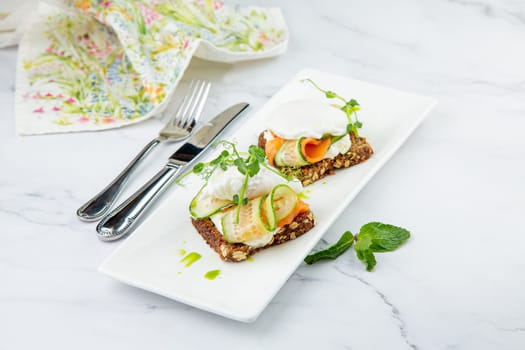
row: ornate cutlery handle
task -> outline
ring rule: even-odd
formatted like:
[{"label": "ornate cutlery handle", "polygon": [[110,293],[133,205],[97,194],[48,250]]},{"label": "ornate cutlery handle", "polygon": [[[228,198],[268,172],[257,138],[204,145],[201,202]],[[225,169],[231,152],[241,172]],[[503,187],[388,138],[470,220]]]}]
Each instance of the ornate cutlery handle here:
[{"label": "ornate cutlery handle", "polygon": [[174,164],[168,164],[147,183],[118,207],[107,215],[97,226],[97,236],[104,241],[110,241],[117,240],[134,230],[137,220],[153,202],[156,197],[161,194],[176,176],[180,167]]},{"label": "ornate cutlery handle", "polygon": [[100,218],[110,209],[132,173],[143,160],[158,144],[165,139],[161,137],[157,137],[148,143],[116,178],[106,187],[103,190],[88,201],[77,210],[77,216],[81,219],[87,221],[93,221]]}]

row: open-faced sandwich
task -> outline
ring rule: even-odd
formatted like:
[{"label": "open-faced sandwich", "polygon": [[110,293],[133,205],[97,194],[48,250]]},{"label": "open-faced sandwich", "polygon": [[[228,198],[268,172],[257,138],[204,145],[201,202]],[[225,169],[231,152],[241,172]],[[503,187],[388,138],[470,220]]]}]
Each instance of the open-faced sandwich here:
[{"label": "open-faced sandwich", "polygon": [[323,90],[310,80],[305,80],[324,93],[327,98],[338,100],[341,104],[330,104],[315,100],[297,100],[284,103],[274,110],[267,123],[267,129],[259,135],[258,146],[264,150],[270,164],[278,168],[283,174],[297,178],[306,186],[328,175],[333,174],[335,169],[346,168],[360,163],[371,157],[374,151],[365,138],[359,136],[358,130],[361,126],[361,122],[357,118],[356,112],[360,109],[359,104],[353,99],[348,101],[331,91]]},{"label": "open-faced sandwich", "polygon": [[251,255],[258,251],[296,238],[310,230],[314,225],[314,217],[307,204],[301,200],[299,194],[302,190],[302,185],[298,180],[289,181],[277,171],[266,164],[264,152],[256,146],[250,146],[247,153],[238,152],[235,145],[227,141],[222,141],[225,150],[215,159],[210,162],[197,164],[192,171],[206,181],[190,203],[190,212],[194,226],[203,238],[220,256],[222,260],[236,262],[245,260]]}]

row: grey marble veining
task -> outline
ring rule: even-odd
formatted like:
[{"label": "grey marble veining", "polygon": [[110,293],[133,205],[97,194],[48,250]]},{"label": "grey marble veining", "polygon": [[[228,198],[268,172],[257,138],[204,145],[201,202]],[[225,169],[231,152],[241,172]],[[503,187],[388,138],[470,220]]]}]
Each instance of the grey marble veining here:
[{"label": "grey marble veining", "polygon": [[[0,216],[2,244],[0,248],[0,349],[68,348],[83,349],[103,348],[124,349],[205,348],[296,349],[525,349],[525,232],[521,223],[525,206],[525,2],[516,0],[381,1],[293,1],[263,1],[257,5],[282,7],[291,35],[288,53],[278,58],[232,65],[193,60],[186,76],[210,79],[214,85],[205,114],[212,115],[234,101],[247,100],[256,111],[298,70],[309,67],[438,98],[439,105],[390,161],[362,191],[318,244],[319,249],[335,241],[344,230],[357,231],[362,224],[375,219],[408,227],[414,235],[408,244],[395,253],[378,254],[376,271],[369,273],[351,252],[332,262],[300,266],[254,324],[240,324],[111,280],[97,273],[97,265],[120,244],[103,244],[95,238],[93,225],[82,223],[73,215],[77,207],[111,179],[158,130],[167,116],[160,116],[134,126],[97,133],[16,137],[14,127],[14,97],[16,49],[0,50]],[[130,194],[158,169],[172,150],[164,146],[137,174],[124,195]],[[241,4],[257,4],[251,0],[243,0]]]}]

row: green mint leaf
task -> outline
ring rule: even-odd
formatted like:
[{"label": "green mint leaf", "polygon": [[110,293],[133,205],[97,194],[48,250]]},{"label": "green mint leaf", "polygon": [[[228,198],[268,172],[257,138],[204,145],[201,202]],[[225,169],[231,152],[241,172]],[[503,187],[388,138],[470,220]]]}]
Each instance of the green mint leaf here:
[{"label": "green mint leaf", "polygon": [[372,238],[368,235],[362,235],[361,231],[357,238],[357,242],[354,248],[358,259],[365,263],[367,271],[371,271],[375,267],[376,263],[375,256],[374,258],[373,252],[370,248],[372,244]]},{"label": "green mint leaf", "polygon": [[371,222],[361,227],[358,240],[362,236],[370,237],[371,241],[370,249],[375,252],[386,252],[395,250],[405,242],[410,236],[410,232],[403,228],[392,225],[380,223],[381,222]]},{"label": "green mint leaf", "polygon": [[358,121],[357,120],[354,124],[356,128],[361,128],[362,126],[362,122]]},{"label": "green mint leaf", "polygon": [[328,248],[313,254],[307,256],[304,260],[307,264],[312,264],[320,260],[325,259],[335,259],[342,254],[351,247],[354,241],[354,236],[350,231],[346,231],[336,243]]},{"label": "green mint leaf", "polygon": [[249,198],[245,197],[242,202],[243,205],[247,205],[248,203],[248,199]]},{"label": "green mint leaf", "polygon": [[357,250],[356,248],[356,253],[358,258],[365,264],[367,271],[371,272],[376,265],[376,260],[372,250],[368,249],[364,250]]},{"label": "green mint leaf", "polygon": [[351,99],[348,103],[350,106],[355,107],[353,106],[358,106],[359,104],[355,99]]},{"label": "green mint leaf", "polygon": [[239,195],[237,194],[235,194],[232,199],[232,201],[236,204],[240,203],[239,202]]},{"label": "green mint leaf", "polygon": [[[361,227],[359,234],[355,238],[356,242],[354,247],[357,257],[365,264],[367,271],[372,271],[377,263],[374,253],[379,252],[386,252],[395,250],[407,240],[410,236],[409,231],[403,228],[378,222],[371,222]],[[335,259],[351,247],[354,241],[354,236],[347,230],[338,242],[326,249],[308,256],[303,260],[308,264],[312,264],[323,259]]]},{"label": "green mint leaf", "polygon": [[371,245],[372,245],[372,238],[368,235],[362,234],[362,232],[360,232],[356,239],[356,244],[354,248],[355,249],[358,256],[361,251],[369,250]]},{"label": "green mint leaf", "polygon": [[361,227],[359,234],[357,237],[357,242],[354,248],[358,259],[365,263],[367,271],[372,271],[376,264],[374,252],[387,252],[395,250],[407,240],[410,236],[409,231],[403,228],[378,222],[371,222]]}]

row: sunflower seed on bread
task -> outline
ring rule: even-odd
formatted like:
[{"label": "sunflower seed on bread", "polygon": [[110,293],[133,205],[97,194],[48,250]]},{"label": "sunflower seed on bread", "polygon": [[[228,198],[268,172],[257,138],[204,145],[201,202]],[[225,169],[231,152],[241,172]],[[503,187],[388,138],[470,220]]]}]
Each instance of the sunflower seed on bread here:
[{"label": "sunflower seed on bread", "polygon": [[230,262],[238,262],[246,260],[250,256],[259,251],[294,239],[304,234],[314,227],[315,223],[314,214],[310,211],[299,213],[291,223],[280,228],[275,234],[272,241],[264,247],[254,248],[242,243],[230,243],[225,240],[223,235],[209,218],[203,219],[192,219],[192,223],[199,233],[209,246],[217,252],[222,260]]}]

